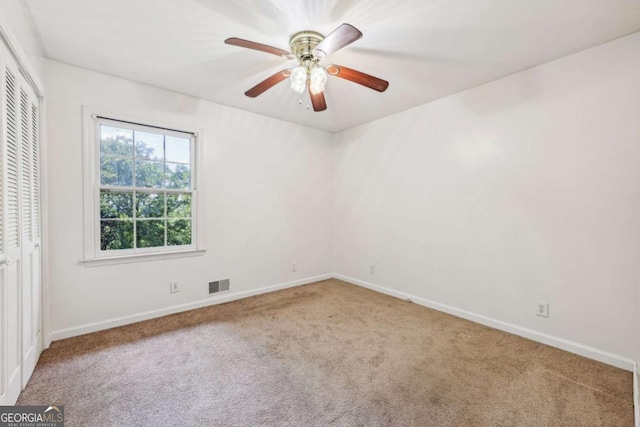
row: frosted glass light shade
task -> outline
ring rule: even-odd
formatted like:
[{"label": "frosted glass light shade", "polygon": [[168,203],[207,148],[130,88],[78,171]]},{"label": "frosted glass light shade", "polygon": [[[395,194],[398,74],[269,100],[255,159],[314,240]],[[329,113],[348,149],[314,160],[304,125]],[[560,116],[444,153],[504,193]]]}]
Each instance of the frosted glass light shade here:
[{"label": "frosted glass light shade", "polygon": [[307,71],[306,67],[300,66],[293,69],[290,76],[291,85],[291,89],[300,94],[305,90],[307,77]]},{"label": "frosted glass light shade", "polygon": [[324,91],[324,89],[327,79],[327,72],[323,67],[316,65],[311,69],[310,76],[310,90],[312,94],[317,94]]}]

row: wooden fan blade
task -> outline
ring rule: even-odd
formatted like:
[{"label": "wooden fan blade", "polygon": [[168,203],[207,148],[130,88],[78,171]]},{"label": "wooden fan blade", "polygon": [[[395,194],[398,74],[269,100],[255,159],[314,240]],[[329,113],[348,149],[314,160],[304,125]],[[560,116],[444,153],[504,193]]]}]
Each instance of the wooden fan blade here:
[{"label": "wooden fan blade", "polygon": [[324,58],[334,53],[340,49],[352,43],[362,37],[363,34],[357,29],[349,24],[344,23],[321,41],[316,47],[313,52],[319,58]]},{"label": "wooden fan blade", "polygon": [[319,111],[323,111],[327,109],[327,107],[325,99],[324,92],[320,92],[316,94],[313,94],[309,88],[309,93],[314,111],[319,112]]},{"label": "wooden fan blade", "polygon": [[384,92],[388,88],[389,84],[387,81],[381,79],[353,69],[338,65],[330,65],[327,69],[328,74],[348,80],[380,92]]},{"label": "wooden fan blade", "polygon": [[233,37],[225,40],[225,43],[231,45],[251,49],[264,52],[278,56],[287,59],[293,59],[294,55],[291,53],[282,49],[267,45],[238,38]]},{"label": "wooden fan blade", "polygon": [[244,93],[246,96],[254,98],[260,95],[277,84],[288,78],[287,77],[291,74],[291,70],[286,69],[278,72],[259,83]]}]

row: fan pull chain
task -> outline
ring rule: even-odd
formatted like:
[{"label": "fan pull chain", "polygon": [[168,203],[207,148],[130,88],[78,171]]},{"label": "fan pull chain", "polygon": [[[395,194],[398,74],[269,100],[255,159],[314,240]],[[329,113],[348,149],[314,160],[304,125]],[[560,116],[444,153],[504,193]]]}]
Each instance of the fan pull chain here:
[{"label": "fan pull chain", "polygon": [[[303,105],[303,100],[301,99],[300,98],[298,104],[301,105]],[[310,105],[308,104],[306,104],[306,109],[309,110],[310,110]]]},{"label": "fan pull chain", "polygon": [[[298,104],[301,105],[303,105],[303,100],[301,99],[300,98]],[[306,104],[306,109],[309,110],[310,110],[310,105],[308,104]]]}]

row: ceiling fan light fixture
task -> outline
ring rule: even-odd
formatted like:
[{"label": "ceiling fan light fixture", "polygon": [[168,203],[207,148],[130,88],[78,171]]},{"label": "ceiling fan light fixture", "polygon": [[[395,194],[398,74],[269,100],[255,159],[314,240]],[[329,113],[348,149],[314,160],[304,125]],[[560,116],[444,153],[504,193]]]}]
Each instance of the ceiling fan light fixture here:
[{"label": "ceiling fan light fixture", "polygon": [[298,66],[292,70],[290,77],[291,89],[298,93],[303,93],[306,87],[307,73],[306,67],[302,66]]},{"label": "ceiling fan light fixture", "polygon": [[350,24],[344,23],[326,37],[316,31],[301,31],[292,35],[289,41],[290,51],[267,45],[243,39],[232,37],[225,40],[226,44],[263,52],[275,55],[285,59],[295,59],[298,66],[293,69],[284,69],[268,77],[245,92],[246,96],[255,98],[288,78],[292,89],[301,96],[307,90],[314,111],[319,112],[327,109],[324,91],[329,76],[337,77],[383,93],[389,86],[388,82],[374,76],[342,66],[330,65],[324,68],[317,63],[362,37],[362,33]]},{"label": "ceiling fan light fixture", "polygon": [[310,89],[311,93],[316,94],[324,91],[324,88],[327,81],[327,74],[326,70],[322,67],[317,65],[311,69],[310,76]]}]

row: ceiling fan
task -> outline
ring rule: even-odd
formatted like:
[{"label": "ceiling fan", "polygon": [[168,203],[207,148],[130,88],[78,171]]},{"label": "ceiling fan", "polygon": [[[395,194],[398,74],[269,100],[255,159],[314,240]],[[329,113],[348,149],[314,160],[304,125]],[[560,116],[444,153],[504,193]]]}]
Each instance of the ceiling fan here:
[{"label": "ceiling fan", "polygon": [[292,59],[298,61],[298,66],[291,69],[285,69],[278,72],[264,80],[245,92],[246,96],[254,98],[260,95],[277,84],[289,78],[293,90],[301,94],[308,89],[314,111],[324,111],[327,107],[324,95],[324,88],[329,75],[341,78],[383,93],[389,85],[387,81],[344,66],[333,64],[326,67],[321,66],[319,62],[337,51],[362,37],[362,33],[354,27],[346,23],[341,25],[325,38],[322,34],[312,31],[304,31],[294,34],[290,40],[290,46],[291,52],[259,43],[233,37],[225,40],[225,44],[266,52],[287,59]]}]

